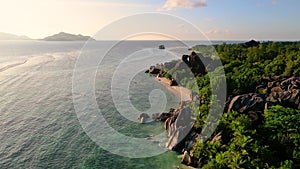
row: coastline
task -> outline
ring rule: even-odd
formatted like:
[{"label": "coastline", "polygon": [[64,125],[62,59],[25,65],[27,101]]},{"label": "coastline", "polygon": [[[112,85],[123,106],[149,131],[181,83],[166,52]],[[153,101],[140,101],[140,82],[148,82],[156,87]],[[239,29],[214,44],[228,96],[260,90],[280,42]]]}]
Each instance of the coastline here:
[{"label": "coastline", "polygon": [[[179,104],[181,105],[183,101],[184,102],[188,102],[192,101],[191,92],[192,94],[191,90],[181,86],[170,86],[170,80],[164,77],[154,77],[154,80],[161,84],[162,85],[170,91],[174,93],[176,96],[180,98],[180,100]],[[181,164],[180,164],[175,168],[188,169],[194,169],[194,167],[187,165],[189,163],[186,163],[189,157],[191,161],[191,159],[189,156],[187,157],[186,153],[182,153],[182,152],[176,157],[179,159],[181,159]],[[166,128],[166,122],[169,120],[166,120],[164,123]],[[167,133],[169,130],[165,128]],[[180,109],[181,109],[179,105],[178,111]],[[167,128],[171,128],[171,123],[170,126]],[[171,135],[169,139],[172,137]],[[173,150],[172,150],[173,152],[175,151]]]},{"label": "coastline", "polygon": [[164,77],[154,77],[154,80],[166,87],[166,88],[172,92],[176,95],[182,100],[179,101],[190,101],[192,100],[191,95],[191,91],[188,89],[181,86],[170,86],[170,80],[169,80]]}]

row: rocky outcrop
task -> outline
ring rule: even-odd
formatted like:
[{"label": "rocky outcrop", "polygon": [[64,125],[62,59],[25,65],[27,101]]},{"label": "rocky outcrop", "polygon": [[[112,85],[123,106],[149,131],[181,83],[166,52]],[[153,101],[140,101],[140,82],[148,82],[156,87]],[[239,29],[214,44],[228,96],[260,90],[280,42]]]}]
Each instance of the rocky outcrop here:
[{"label": "rocky outcrop", "polygon": [[206,74],[207,73],[205,65],[204,65],[199,57],[204,58],[201,54],[197,54],[194,52],[193,52],[189,55],[183,55],[182,57],[182,61],[187,64],[187,65],[193,73],[195,76],[202,75]]},{"label": "rocky outcrop", "polygon": [[[190,143],[191,139],[187,140],[186,138],[195,137],[190,135],[192,129],[193,123],[191,109],[188,107],[184,106],[177,109],[170,109],[169,112],[160,114],[157,119],[160,121],[164,121],[164,127],[167,132],[169,139],[166,144],[166,147],[170,150],[181,150],[189,145],[190,145],[191,148],[194,142],[195,141],[191,142]],[[179,104],[182,105],[186,105],[184,104]]]},{"label": "rocky outcrop", "polygon": [[184,151],[184,153],[182,157],[181,163],[187,165],[191,165],[192,163],[192,158],[189,152],[188,151]]},{"label": "rocky outcrop", "polygon": [[243,44],[242,43],[243,47],[245,47],[246,48],[259,46],[260,42],[253,40],[246,42]]},{"label": "rocky outcrop", "polygon": [[151,118],[150,117],[149,115],[145,113],[141,113],[138,118],[139,121],[141,121],[139,122],[143,124],[146,123],[147,120]]},{"label": "rocky outcrop", "polygon": [[159,45],[159,49],[165,49],[165,46],[163,45]]},{"label": "rocky outcrop", "polygon": [[[190,52],[192,53],[189,55],[183,55],[181,61],[173,61],[165,63],[164,64],[161,69],[154,66],[151,66],[150,69],[145,72],[145,73],[156,74],[164,74],[166,70],[167,71],[168,71],[172,69],[179,70],[186,70],[186,72],[190,72],[187,70],[189,70],[196,76],[198,76],[203,75],[207,73],[207,67],[213,67],[212,65],[214,64],[213,59],[212,59],[209,57],[204,57],[202,54],[194,52]],[[203,62],[204,62],[209,65],[205,66]]]},{"label": "rocky outcrop", "polygon": [[[164,122],[164,127],[167,132],[169,138],[166,143],[166,147],[170,150],[177,151],[181,153],[184,152],[182,162],[187,165],[193,165],[193,157],[191,151],[196,141],[200,139],[200,135],[198,133],[193,127],[193,121],[191,110],[187,105],[191,102],[198,104],[200,104],[200,97],[197,93],[193,93],[190,95],[192,100],[180,102],[180,105],[178,109],[171,109],[167,112],[162,113],[158,115],[156,114],[151,117]],[[180,77],[176,77],[176,81],[171,75],[166,73],[172,69],[171,73],[172,72],[178,70],[182,70],[188,74],[186,76],[181,72],[182,77],[197,76],[203,75],[207,73],[207,70],[205,66],[202,61],[207,64],[208,63],[213,65],[213,59],[205,57],[200,54],[195,54],[197,53],[193,52],[189,55],[182,55],[182,61],[174,61],[166,63],[162,66],[156,66],[158,67],[151,66],[149,70],[146,71],[146,73],[154,74],[158,76],[164,75],[170,79],[170,86],[177,85],[177,79],[180,83]]]},{"label": "rocky outcrop", "polygon": [[174,116],[178,116],[175,114],[177,114],[177,110],[176,110],[172,108],[167,112],[166,113],[162,113],[156,118],[160,121],[165,121],[169,118]]},{"label": "rocky outcrop", "polygon": [[251,117],[255,119],[261,119],[263,114],[264,110],[274,105],[280,105],[286,107],[294,108],[296,109],[300,109],[300,76],[286,77],[281,77],[277,76],[275,77],[270,77],[264,78],[260,80],[260,85],[256,87],[257,91],[262,93],[261,94],[255,93],[251,93],[237,96],[232,99],[227,110],[230,111],[232,110],[247,114]]},{"label": "rocky outcrop", "polygon": [[178,86],[178,84],[176,80],[175,79],[171,79],[169,85],[172,86]]},{"label": "rocky outcrop", "polygon": [[[230,112],[231,110],[238,111],[238,112],[246,114],[256,112],[260,114],[262,114],[265,106],[265,96],[261,94],[251,93],[248,94],[240,95],[233,98],[231,102],[230,103],[229,108]],[[259,116],[261,115],[256,115]]]},{"label": "rocky outcrop", "polygon": [[288,107],[296,109],[300,109],[300,90],[298,89],[291,89],[287,91],[276,92],[272,92],[266,100],[266,104],[265,108],[267,108],[273,105],[281,105],[285,107]]},{"label": "rocky outcrop", "polygon": [[158,74],[162,71],[154,66],[151,66],[149,70],[149,73],[152,74]]},{"label": "rocky outcrop", "polygon": [[[184,77],[188,77],[192,76],[191,73],[192,72],[194,76],[199,76],[204,75],[207,73],[207,69],[211,71],[216,67],[215,62],[212,58],[208,57],[204,57],[203,55],[199,53],[191,52],[191,54],[189,55],[183,55],[181,61],[173,61],[165,63],[161,66],[157,67],[156,66],[152,66],[147,70],[144,72],[147,73],[152,74],[157,76],[158,77],[164,77],[168,72],[168,71],[173,69],[180,71],[185,70],[185,74],[181,74],[181,76],[174,79],[170,80],[170,86],[176,86],[179,84],[176,82],[180,82]],[[203,62],[204,62],[208,65],[206,67]],[[169,78],[170,79],[172,78],[172,74]]]},{"label": "rocky outcrop", "polygon": [[[165,71],[159,68],[154,67],[156,66],[152,66],[147,70],[144,72],[147,73],[154,75],[159,78],[164,77],[164,76],[166,73]],[[173,78],[169,81],[169,85],[172,86],[178,86],[178,85],[177,81]]]},{"label": "rocky outcrop", "polygon": [[171,117],[167,119],[165,125],[169,136],[169,140],[167,141],[166,146],[169,150],[174,150],[182,148],[184,140],[191,130],[192,126],[191,119],[191,111],[189,107],[184,107],[186,108],[181,109],[176,118],[176,115]]}]

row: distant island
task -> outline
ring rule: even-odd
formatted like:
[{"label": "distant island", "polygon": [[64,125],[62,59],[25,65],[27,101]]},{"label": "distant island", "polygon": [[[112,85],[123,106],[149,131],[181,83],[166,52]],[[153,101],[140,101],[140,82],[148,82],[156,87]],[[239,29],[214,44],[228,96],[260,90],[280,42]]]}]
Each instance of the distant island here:
[{"label": "distant island", "polygon": [[165,46],[163,45],[159,45],[159,49],[165,49]]},{"label": "distant island", "polygon": [[96,40],[89,36],[84,36],[80,34],[76,35],[77,34],[73,34],[62,32],[49,36],[46,37],[41,39],[34,39],[30,38],[27,36],[21,35],[21,36],[13,34],[0,32],[0,40],[32,40],[49,41],[85,41],[90,40],[94,41]]},{"label": "distant island", "polygon": [[6,33],[0,32],[0,40],[30,40],[32,39],[26,36],[22,35],[21,36],[8,33]]},{"label": "distant island", "polygon": [[80,34],[76,35],[75,34],[71,34],[63,32],[60,32],[60,33],[52,35],[53,36],[49,36],[42,39],[40,40],[49,41],[81,41],[94,40],[96,40],[91,37],[89,36],[84,36]]}]

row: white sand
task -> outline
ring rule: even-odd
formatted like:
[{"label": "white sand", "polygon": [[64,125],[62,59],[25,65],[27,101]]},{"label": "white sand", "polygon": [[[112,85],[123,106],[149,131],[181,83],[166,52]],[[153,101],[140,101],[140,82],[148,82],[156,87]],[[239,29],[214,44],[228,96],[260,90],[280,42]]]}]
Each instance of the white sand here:
[{"label": "white sand", "polygon": [[169,85],[170,81],[171,80],[165,79],[167,78],[161,77],[162,78],[155,77],[156,82],[157,81],[163,85],[169,90],[172,91],[172,92],[180,97],[181,97],[181,101],[189,101],[193,100],[191,98],[191,91],[188,89],[181,86],[171,86]]}]

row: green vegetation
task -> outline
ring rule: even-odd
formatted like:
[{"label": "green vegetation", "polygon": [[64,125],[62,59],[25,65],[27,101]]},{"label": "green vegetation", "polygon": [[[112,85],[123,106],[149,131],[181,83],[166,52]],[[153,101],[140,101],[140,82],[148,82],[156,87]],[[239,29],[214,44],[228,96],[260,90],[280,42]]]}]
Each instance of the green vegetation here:
[{"label": "green vegetation", "polygon": [[216,131],[216,133],[222,132],[222,137],[221,141],[212,141],[212,139],[205,142],[199,141],[195,144],[193,152],[194,156],[198,159],[197,164],[204,168],[299,168],[300,152],[300,136],[299,132],[300,118],[300,111],[289,108],[284,108],[279,106],[275,106],[267,110],[265,117],[265,123],[261,125],[255,125],[247,115],[241,114],[234,112],[225,113],[222,118]]},{"label": "green vegetation", "polygon": [[[228,44],[216,45],[214,46],[216,51],[214,52],[211,47],[207,47],[206,49],[204,45],[199,45],[192,48],[196,51],[207,53],[217,53],[223,63],[226,75],[228,90],[228,95],[236,95],[245,93],[254,92],[256,86],[259,82],[259,78],[270,76],[288,76],[295,75],[300,73],[300,42],[265,42],[258,44],[260,45],[246,48],[243,44]],[[213,54],[208,54],[209,57]]]},{"label": "green vegetation", "polygon": [[165,77],[166,78],[169,80],[172,80],[172,75],[168,73],[167,73],[164,75]]},{"label": "green vegetation", "polygon": [[[258,124],[246,115],[238,113],[233,111],[224,113],[213,136],[204,142],[200,140],[196,142],[192,151],[198,167],[209,168],[300,168],[300,128],[300,111],[294,109],[277,106],[273,106],[267,110],[264,115],[264,123]],[[300,42],[264,42],[252,47],[241,44],[223,44],[214,46],[216,51],[213,51],[212,47],[207,47],[203,45],[196,46],[192,49],[199,52],[207,56],[215,57],[216,52],[223,63],[226,74],[227,88],[227,92],[228,96],[234,96],[247,93],[255,92],[256,88],[261,78],[271,76],[291,76],[300,73]],[[196,121],[194,126],[197,131],[201,131],[206,122],[208,115],[208,111],[212,101],[210,80],[208,75],[201,76],[191,79],[186,78],[183,76],[186,72],[183,70],[171,70],[167,72],[177,79],[179,84],[184,86],[199,94],[200,98],[200,105],[196,115]],[[212,140],[218,133],[222,133],[221,140]],[[260,90],[261,94],[267,91]]]}]

